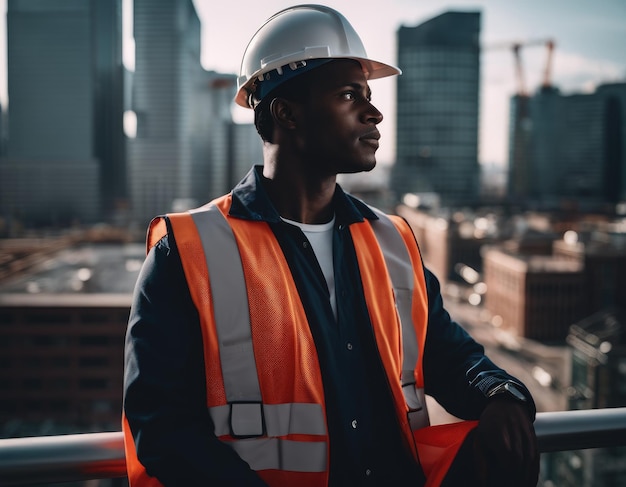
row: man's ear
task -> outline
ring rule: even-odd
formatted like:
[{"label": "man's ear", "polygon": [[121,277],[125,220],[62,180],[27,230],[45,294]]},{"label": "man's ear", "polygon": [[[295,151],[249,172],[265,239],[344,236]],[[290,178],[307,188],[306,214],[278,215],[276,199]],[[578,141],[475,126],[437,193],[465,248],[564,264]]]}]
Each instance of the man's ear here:
[{"label": "man's ear", "polygon": [[296,116],[297,108],[293,102],[283,98],[274,98],[270,103],[270,111],[276,125],[288,130],[296,127]]}]

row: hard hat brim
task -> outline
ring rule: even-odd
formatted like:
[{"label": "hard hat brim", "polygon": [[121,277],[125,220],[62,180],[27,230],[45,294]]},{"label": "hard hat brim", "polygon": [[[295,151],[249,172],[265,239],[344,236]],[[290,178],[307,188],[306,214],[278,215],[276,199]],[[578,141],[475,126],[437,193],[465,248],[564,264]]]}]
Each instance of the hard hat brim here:
[{"label": "hard hat brim", "polygon": [[[356,60],[360,63],[367,80],[378,79],[401,74],[403,73],[398,67],[377,61],[368,58],[350,57],[342,57],[320,58],[317,59],[326,59],[329,61],[333,60],[346,59]],[[257,76],[261,75],[265,70],[260,69],[250,77],[247,82],[240,87],[235,97],[235,102],[240,106],[246,108],[253,108],[249,103],[250,86],[256,81]]]}]

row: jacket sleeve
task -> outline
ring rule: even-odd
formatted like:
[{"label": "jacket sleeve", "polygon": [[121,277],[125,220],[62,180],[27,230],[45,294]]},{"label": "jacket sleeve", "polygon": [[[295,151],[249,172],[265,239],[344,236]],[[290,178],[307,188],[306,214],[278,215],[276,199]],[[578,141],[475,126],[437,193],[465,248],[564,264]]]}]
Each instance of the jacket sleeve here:
[{"label": "jacket sleeve", "polygon": [[485,355],[484,348],[478,343],[457,323],[452,319],[444,307],[438,280],[428,269],[424,268],[429,302],[429,317],[423,365],[425,385],[425,392],[433,397],[450,413],[462,419],[478,419],[488,401],[487,393],[498,385],[511,380],[519,384],[526,396],[531,420],[535,415],[535,406],[531,394],[521,382],[496,365]]},{"label": "jacket sleeve", "polygon": [[164,485],[262,486],[266,485],[233,450],[214,435],[212,421],[207,410],[202,339],[198,315],[190,295],[174,240],[171,232],[149,251],[136,285],[126,337],[124,391],[124,410],[133,436],[138,457],[149,475],[154,476]]}]

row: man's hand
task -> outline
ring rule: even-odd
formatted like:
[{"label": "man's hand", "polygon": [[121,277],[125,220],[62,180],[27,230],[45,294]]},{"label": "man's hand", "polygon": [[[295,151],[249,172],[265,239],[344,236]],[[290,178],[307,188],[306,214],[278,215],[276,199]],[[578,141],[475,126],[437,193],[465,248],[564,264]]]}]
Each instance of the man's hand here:
[{"label": "man's hand", "polygon": [[480,417],[479,423],[474,432],[474,452],[477,474],[481,481],[481,485],[492,487],[536,487],[538,481],[540,456],[538,451],[536,435],[529,413],[528,409],[524,404],[504,395],[500,395],[492,398]]}]

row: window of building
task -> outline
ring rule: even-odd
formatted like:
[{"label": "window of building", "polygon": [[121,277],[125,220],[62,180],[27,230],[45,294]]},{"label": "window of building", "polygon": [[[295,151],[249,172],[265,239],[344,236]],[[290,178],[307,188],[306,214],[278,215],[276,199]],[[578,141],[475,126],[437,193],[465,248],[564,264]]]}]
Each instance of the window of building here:
[{"label": "window of building", "polygon": [[93,368],[104,367],[109,366],[109,361],[107,357],[90,356],[88,357],[81,357],[79,360],[79,367]]},{"label": "window of building", "polygon": [[28,412],[37,412],[41,410],[42,408],[42,403],[39,401],[37,401],[30,400],[25,402],[24,406],[24,410]]},{"label": "window of building", "polygon": [[109,316],[105,313],[82,313],[79,318],[81,323],[87,324],[91,324],[106,323],[110,321]]},{"label": "window of building", "polygon": [[92,407],[92,411],[96,413],[107,413],[112,411],[113,407],[110,401],[102,400],[98,400],[93,402]]},{"label": "window of building", "polygon": [[72,322],[71,314],[67,313],[43,313],[39,312],[37,313],[26,313],[24,317],[24,322],[29,325],[51,325],[68,324]]},{"label": "window of building", "polygon": [[49,362],[52,367],[55,368],[66,368],[70,366],[71,362],[68,356],[58,356],[56,357],[51,357]]},{"label": "window of building", "polygon": [[70,406],[68,401],[64,400],[52,400],[50,401],[49,402],[49,409],[52,413],[53,412],[63,413],[69,410]]},{"label": "window of building", "polygon": [[84,390],[105,389],[108,387],[108,380],[104,378],[84,378],[79,380],[79,388]]},{"label": "window of building", "polygon": [[57,377],[49,380],[48,382],[52,388],[53,390],[57,391],[68,390],[70,387],[70,382],[67,378],[63,377]]},{"label": "window of building", "polygon": [[0,326],[5,325],[9,325],[14,323],[14,315],[11,313],[0,313]]},{"label": "window of building", "polygon": [[28,340],[32,345],[39,347],[62,347],[68,345],[69,339],[66,337],[58,335],[47,335],[45,336],[37,336],[29,337]]},{"label": "window of building", "polygon": [[41,390],[42,388],[42,379],[40,378],[32,377],[28,377],[23,380],[23,385],[26,390]]},{"label": "window of building", "polygon": [[87,346],[102,346],[111,343],[111,337],[107,336],[97,335],[91,336],[83,336],[79,338],[79,344]]},{"label": "window of building", "polygon": [[22,361],[24,368],[29,369],[37,369],[41,367],[42,365],[42,358],[39,356],[26,356],[28,357],[24,357]]},{"label": "window of building", "polygon": [[11,414],[12,414],[16,413],[18,409],[17,406],[16,402],[11,400],[4,400],[0,401],[0,413]]}]

